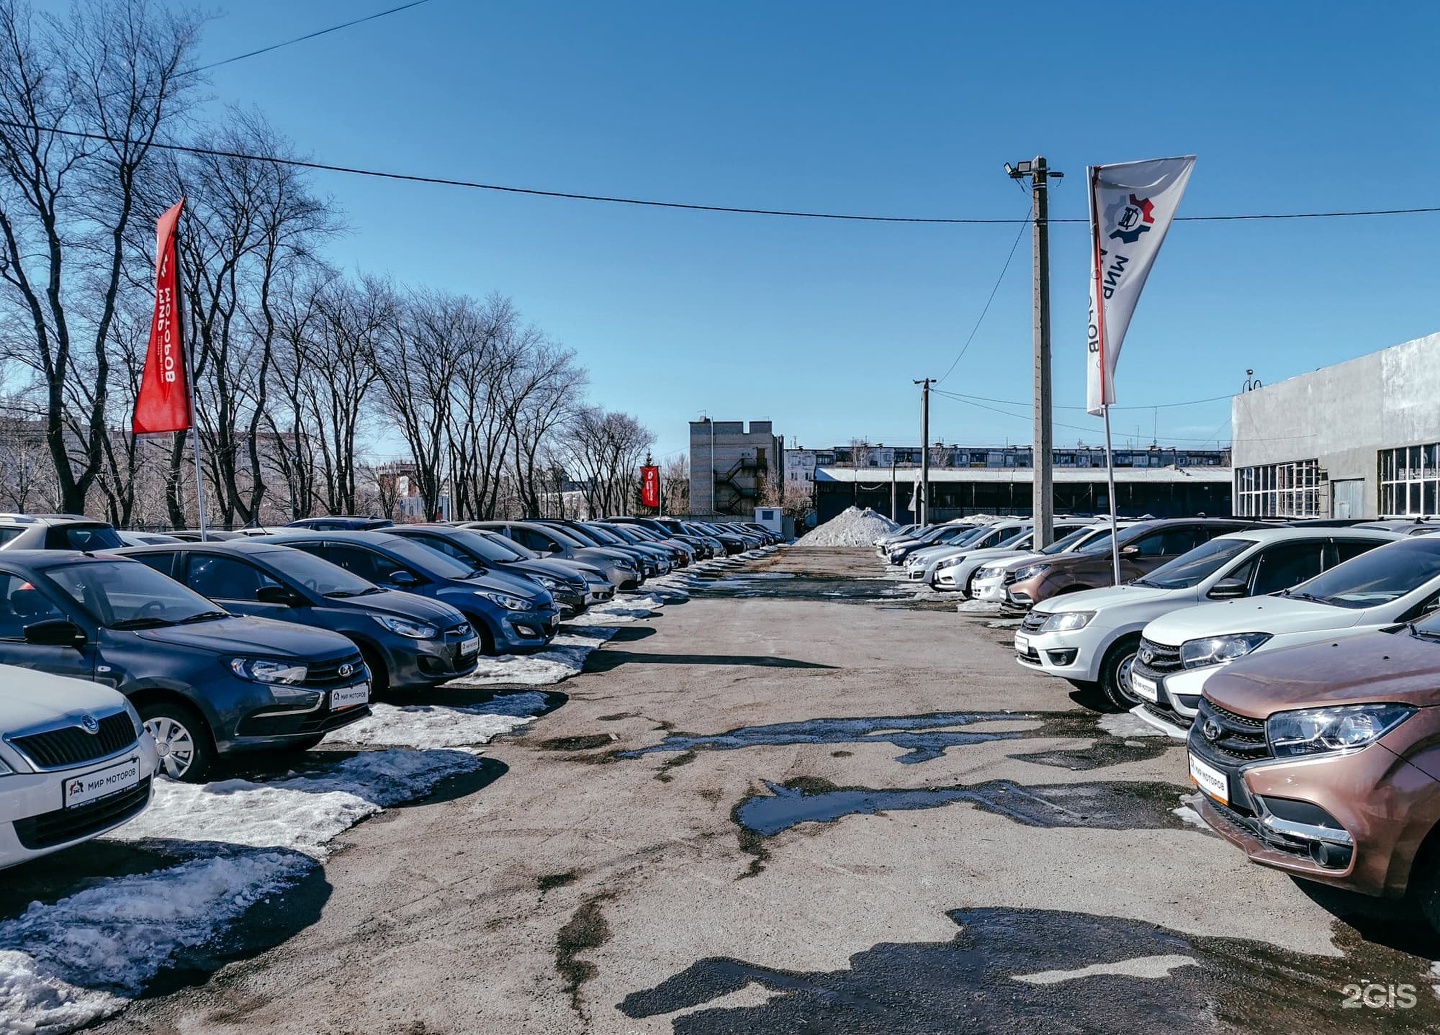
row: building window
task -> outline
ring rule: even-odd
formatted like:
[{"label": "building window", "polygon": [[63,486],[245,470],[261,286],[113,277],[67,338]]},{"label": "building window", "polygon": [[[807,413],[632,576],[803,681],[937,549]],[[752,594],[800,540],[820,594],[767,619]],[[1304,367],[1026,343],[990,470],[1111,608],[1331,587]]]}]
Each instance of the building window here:
[{"label": "building window", "polygon": [[1243,468],[1236,472],[1235,515],[1245,517],[1285,517],[1308,518],[1320,516],[1320,485],[1325,479],[1316,459]]},{"label": "building window", "polygon": [[1432,515],[1440,513],[1440,458],[1440,443],[1383,450],[1379,453],[1380,494],[1380,513],[1389,516],[1409,516]]}]

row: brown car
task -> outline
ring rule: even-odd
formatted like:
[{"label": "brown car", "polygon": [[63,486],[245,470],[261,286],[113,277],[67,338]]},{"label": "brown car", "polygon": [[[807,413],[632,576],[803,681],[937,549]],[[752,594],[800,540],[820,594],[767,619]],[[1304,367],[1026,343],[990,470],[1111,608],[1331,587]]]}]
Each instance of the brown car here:
[{"label": "brown car", "polygon": [[1430,923],[1440,929],[1440,616],[1357,636],[1257,654],[1229,665],[1208,680],[1188,742],[1190,778],[1202,792],[1199,811],[1211,827],[1257,862],[1305,878],[1373,896],[1398,897],[1411,891]]},{"label": "brown car", "polygon": [[[1119,534],[1121,582],[1130,582],[1219,535],[1254,527],[1256,523],[1244,520],[1193,518],[1189,519],[1162,519],[1142,522],[1121,530]],[[1006,601],[1011,607],[1026,609],[1041,601],[1060,594],[1114,585],[1114,566],[1110,542],[1107,536],[1102,547],[1044,558],[1006,573]]]}]

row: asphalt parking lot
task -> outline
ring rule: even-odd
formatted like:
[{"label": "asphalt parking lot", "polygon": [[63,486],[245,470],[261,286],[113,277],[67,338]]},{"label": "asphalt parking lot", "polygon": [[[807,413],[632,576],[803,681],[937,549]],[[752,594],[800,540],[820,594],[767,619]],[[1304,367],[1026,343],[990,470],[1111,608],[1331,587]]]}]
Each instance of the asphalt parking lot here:
[{"label": "asphalt parking lot", "polygon": [[[121,1014],[94,1029],[106,1032],[833,1032],[1440,1031],[1440,943],[1404,915],[1310,892],[1280,874],[1257,868],[1195,823],[1181,748],[1125,716],[1101,716],[1070,699],[1068,686],[1016,667],[1006,622],[884,577],[876,557],[863,550],[793,548],[702,579],[649,616],[621,622],[576,678],[546,689],[507,684],[474,692],[474,703],[523,697],[535,718],[482,748],[435,739],[418,801],[401,796],[332,838],[295,879],[234,907],[236,923],[184,947]],[[63,855],[45,871],[22,867],[0,899],[0,935],[31,901],[84,892],[77,866]],[[143,871],[176,842],[97,842],[108,876]],[[284,777],[290,787],[317,770],[376,753],[324,747]]]}]

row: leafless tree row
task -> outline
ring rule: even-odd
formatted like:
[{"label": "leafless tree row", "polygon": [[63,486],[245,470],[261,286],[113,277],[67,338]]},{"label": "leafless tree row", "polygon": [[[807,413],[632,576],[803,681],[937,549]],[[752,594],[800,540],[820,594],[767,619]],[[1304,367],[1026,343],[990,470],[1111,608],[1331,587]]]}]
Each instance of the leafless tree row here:
[{"label": "leafless tree row", "polygon": [[[586,403],[587,377],[573,353],[526,322],[508,297],[453,294],[339,271],[321,253],[344,230],[333,206],[296,167],[244,156],[295,156],[258,112],[230,108],[221,123],[195,132],[187,117],[200,18],[152,8],[148,0],[84,0],[65,18],[39,17],[17,0],[0,0],[0,506],[104,513],[119,525],[186,525],[194,519],[194,435],[214,521],[237,526],[321,513],[395,513],[404,505],[424,516],[480,517],[554,513],[572,492],[594,513],[634,508],[639,465],[654,437],[633,418]],[[127,431],[150,332],[155,218],[181,196],[188,200],[181,228],[181,294],[195,377],[197,426],[191,432],[140,440]],[[204,154],[154,146],[189,138]]]}]

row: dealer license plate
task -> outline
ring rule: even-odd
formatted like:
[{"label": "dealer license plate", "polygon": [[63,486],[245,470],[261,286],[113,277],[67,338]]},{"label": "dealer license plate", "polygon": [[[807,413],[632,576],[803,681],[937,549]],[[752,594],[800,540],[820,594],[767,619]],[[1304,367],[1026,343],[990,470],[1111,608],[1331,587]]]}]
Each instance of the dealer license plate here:
[{"label": "dealer license plate", "polygon": [[136,787],[141,779],[139,758],[131,758],[122,762],[67,779],[64,789],[64,804],[66,808],[78,806]]},{"label": "dealer license plate", "polygon": [[368,683],[361,683],[353,686],[335,689],[331,693],[331,710],[336,711],[367,704],[369,700],[369,692],[370,688]]},{"label": "dealer license plate", "polygon": [[1226,774],[1190,753],[1189,758],[1189,767],[1191,779],[1199,789],[1222,804],[1228,805],[1228,779]]},{"label": "dealer license plate", "polygon": [[479,649],[479,641],[478,637],[472,637],[461,641],[459,648],[459,653],[462,658],[468,657],[477,653]]},{"label": "dealer license plate", "polygon": [[1158,687],[1154,681],[1146,677],[1132,672],[1130,677],[1132,687],[1139,696],[1149,701],[1158,702]]},{"label": "dealer license plate", "polygon": [[1023,654],[1028,653],[1030,644],[1029,638],[1023,634],[1017,633],[1014,638],[1014,646],[1017,653]]}]

